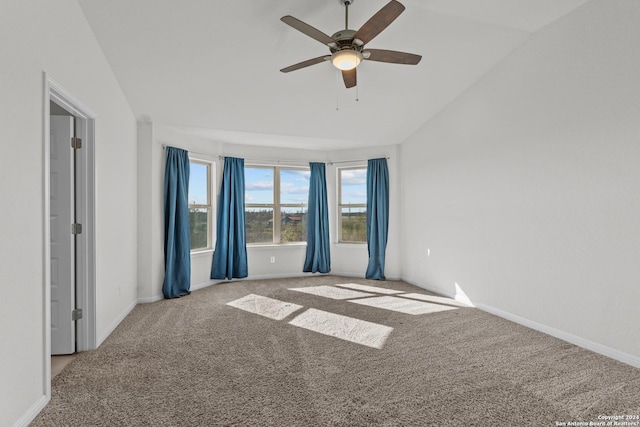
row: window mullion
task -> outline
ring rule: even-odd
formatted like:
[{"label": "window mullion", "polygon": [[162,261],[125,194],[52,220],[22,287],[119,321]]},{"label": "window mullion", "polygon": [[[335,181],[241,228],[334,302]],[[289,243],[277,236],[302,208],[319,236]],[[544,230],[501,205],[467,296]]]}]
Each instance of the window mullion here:
[{"label": "window mullion", "polygon": [[342,177],[342,169],[338,169],[338,197],[337,225],[338,242],[341,242],[343,240],[342,235]]},{"label": "window mullion", "polygon": [[207,238],[207,248],[213,248],[213,241],[212,237],[213,231],[212,208],[209,207],[207,210],[207,231],[208,229]]},{"label": "window mullion", "polygon": [[281,218],[280,195],[280,167],[274,167],[274,231],[274,235],[273,239],[274,243],[278,244],[280,243],[281,223],[282,218]]},{"label": "window mullion", "polygon": [[212,187],[212,169],[211,165],[208,165],[207,170],[207,190],[206,192],[207,198],[207,247],[208,249],[213,247],[213,241],[212,210],[212,199],[211,195]]}]

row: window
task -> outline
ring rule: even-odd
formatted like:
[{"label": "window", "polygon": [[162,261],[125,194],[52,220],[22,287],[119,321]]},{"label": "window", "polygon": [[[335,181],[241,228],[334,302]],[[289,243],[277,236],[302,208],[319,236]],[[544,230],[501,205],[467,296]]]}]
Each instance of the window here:
[{"label": "window", "polygon": [[212,163],[198,160],[190,159],[190,172],[188,194],[188,203],[190,231],[191,252],[212,249],[212,205],[211,201],[212,175]]},{"label": "window", "polygon": [[338,168],[338,241],[348,243],[364,243],[367,241],[366,230],[366,205],[367,201],[366,182],[367,167]]},{"label": "window", "polygon": [[245,166],[245,209],[246,239],[247,243],[283,243],[302,242],[306,241],[308,192],[310,172],[308,168],[253,166]]}]

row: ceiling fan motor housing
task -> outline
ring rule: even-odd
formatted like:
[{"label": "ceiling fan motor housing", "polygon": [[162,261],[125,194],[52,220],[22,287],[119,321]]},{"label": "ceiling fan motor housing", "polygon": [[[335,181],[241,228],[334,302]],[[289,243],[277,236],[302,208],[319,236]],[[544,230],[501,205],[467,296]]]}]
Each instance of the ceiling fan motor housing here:
[{"label": "ceiling fan motor housing", "polygon": [[344,30],[340,30],[332,35],[331,37],[337,41],[349,40],[350,41],[353,37],[353,35],[357,32],[354,30],[346,29]]},{"label": "ceiling fan motor housing", "polygon": [[335,47],[329,46],[332,52],[345,49],[351,49],[355,50],[359,46],[354,42],[353,37],[357,31],[346,29],[345,30],[341,30],[335,33],[331,36],[335,41]]}]

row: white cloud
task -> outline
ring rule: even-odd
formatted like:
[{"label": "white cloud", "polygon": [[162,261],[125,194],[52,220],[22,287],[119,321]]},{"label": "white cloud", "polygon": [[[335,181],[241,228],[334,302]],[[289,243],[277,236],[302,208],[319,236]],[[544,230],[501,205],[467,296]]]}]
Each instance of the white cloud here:
[{"label": "white cloud", "polygon": [[245,190],[248,191],[263,191],[268,190],[272,191],[273,189],[273,182],[269,181],[257,181],[253,182],[250,182],[246,184],[245,185]]},{"label": "white cloud", "polygon": [[281,193],[288,194],[308,194],[308,185],[306,186],[298,186],[291,182],[281,182]]},{"label": "white cloud", "polygon": [[354,170],[342,170],[342,185],[366,185],[366,169],[358,169]]}]

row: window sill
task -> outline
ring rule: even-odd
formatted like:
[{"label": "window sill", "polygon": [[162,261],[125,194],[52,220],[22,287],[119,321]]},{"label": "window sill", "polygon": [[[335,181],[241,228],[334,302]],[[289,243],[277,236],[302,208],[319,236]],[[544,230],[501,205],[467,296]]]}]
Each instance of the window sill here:
[{"label": "window sill", "polygon": [[191,257],[200,257],[209,255],[213,253],[215,251],[211,248],[209,249],[201,249],[195,250],[190,253]]},{"label": "window sill", "polygon": [[247,244],[247,249],[262,249],[260,248],[268,249],[281,248],[302,247],[306,247],[306,242],[297,242],[293,243],[284,243],[276,244],[272,243],[260,244]]}]

